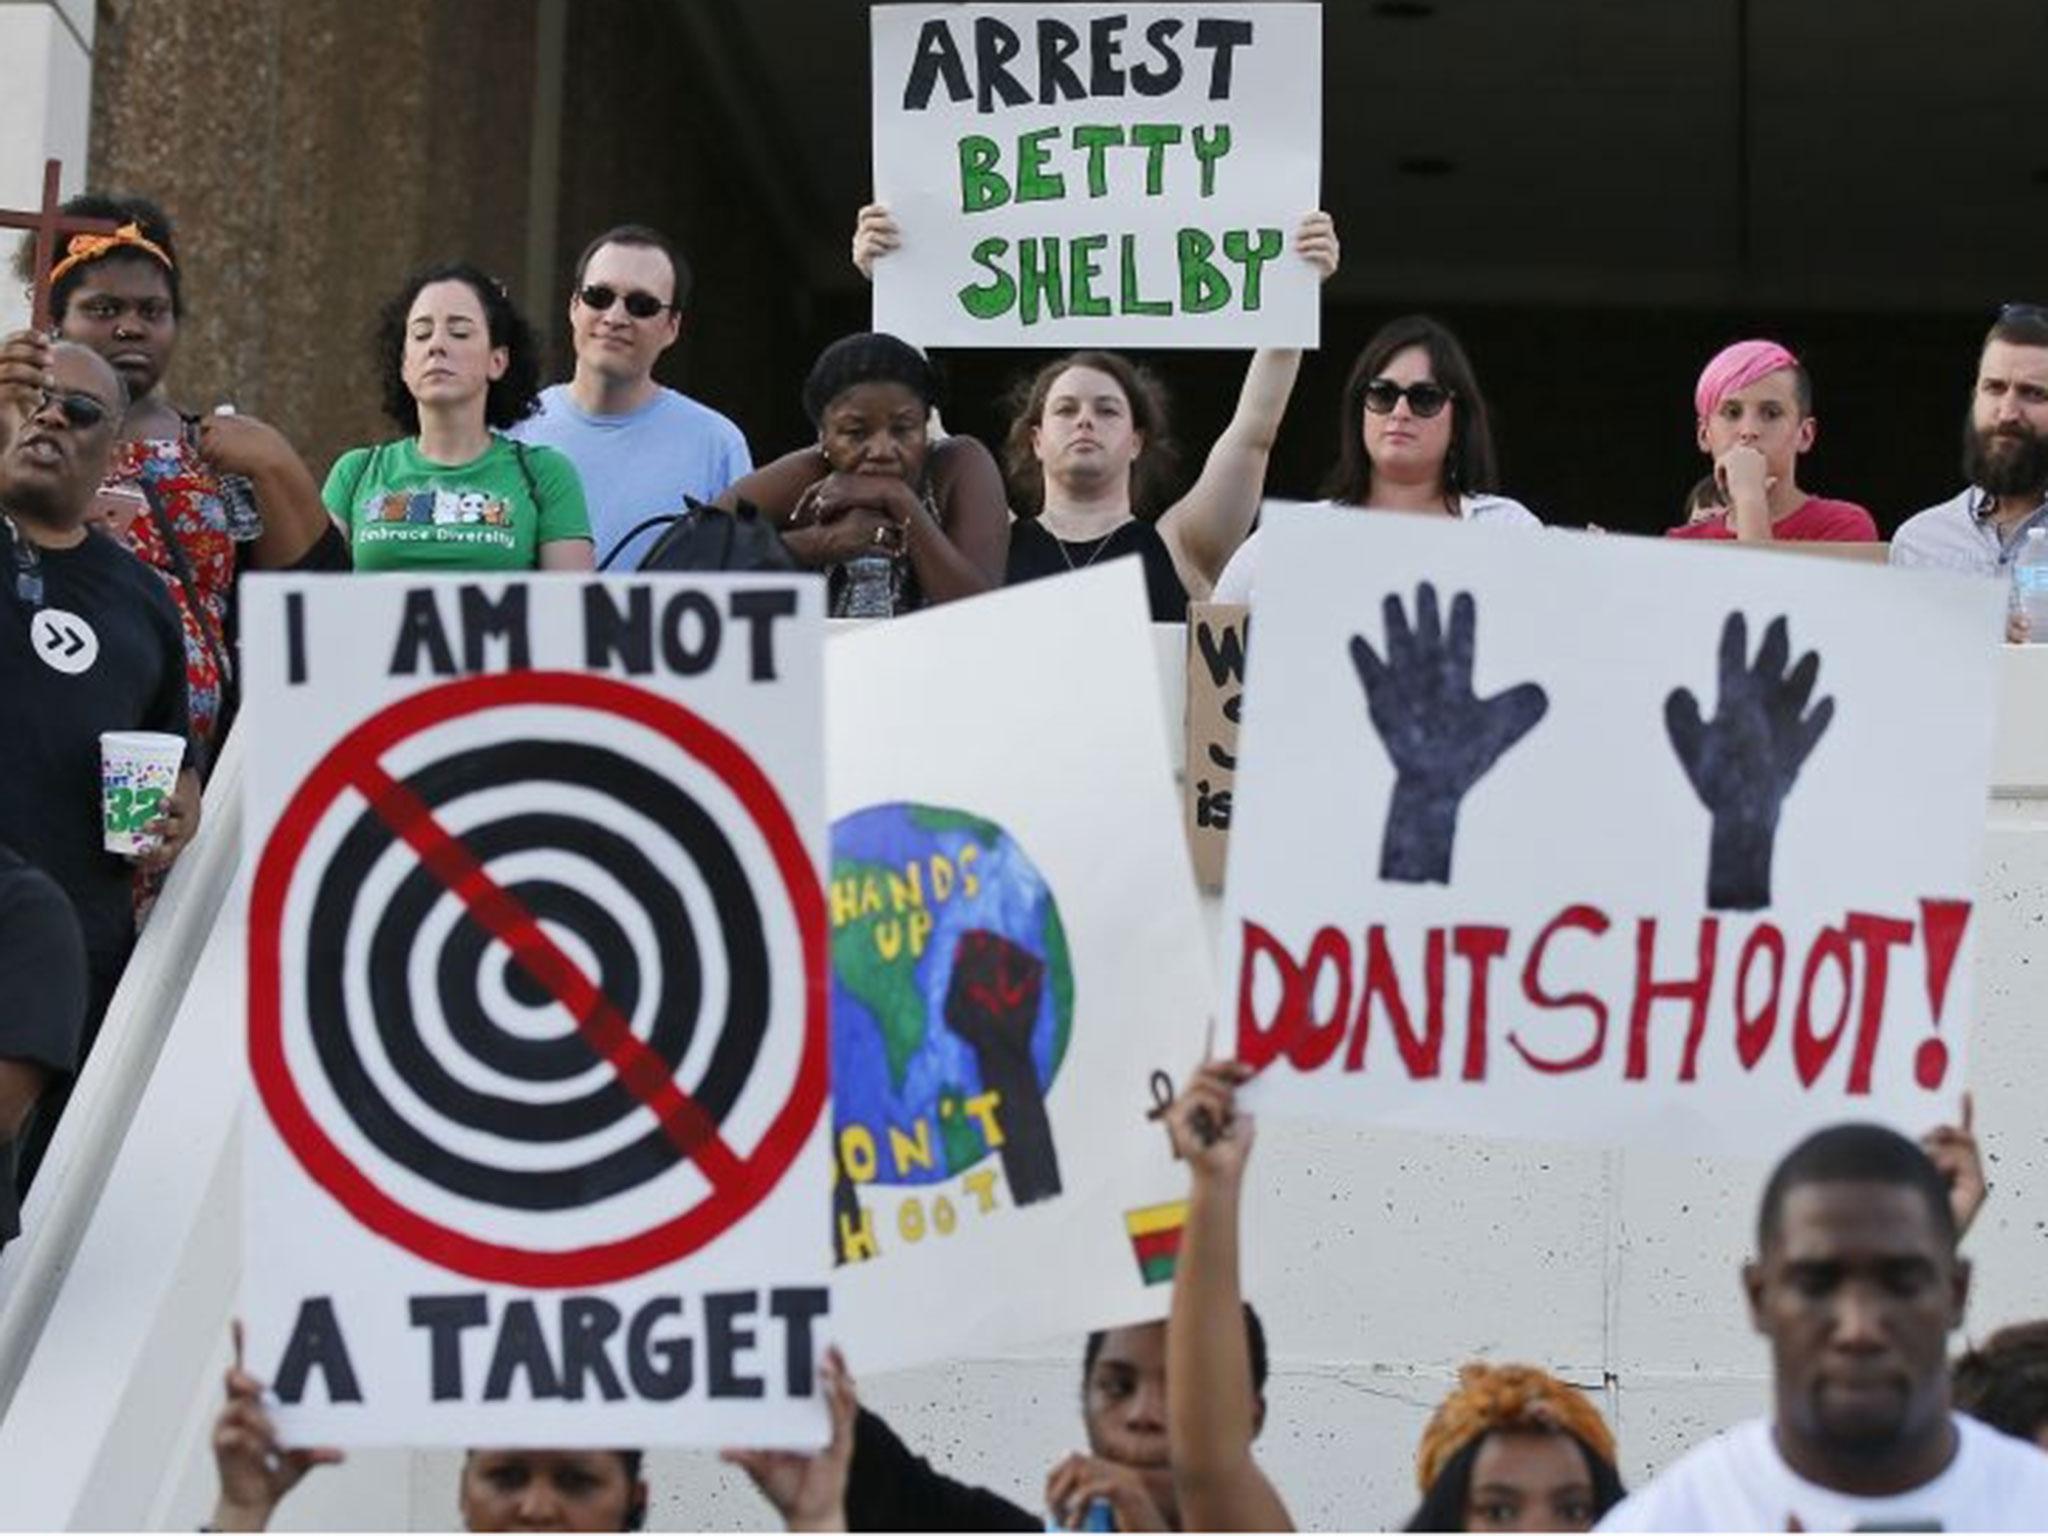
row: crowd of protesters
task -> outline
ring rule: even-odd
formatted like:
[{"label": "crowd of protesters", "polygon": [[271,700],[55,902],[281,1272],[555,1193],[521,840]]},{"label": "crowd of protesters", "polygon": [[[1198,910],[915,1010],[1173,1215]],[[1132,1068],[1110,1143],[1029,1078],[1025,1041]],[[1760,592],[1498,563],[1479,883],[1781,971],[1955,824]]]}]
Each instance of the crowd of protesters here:
[{"label": "crowd of protesters", "polygon": [[[1151,371],[1112,351],[1060,356],[1020,382],[1003,444],[945,432],[936,373],[918,348],[888,334],[852,334],[823,349],[800,390],[817,437],[757,467],[737,425],[653,378],[680,333],[692,275],[673,241],[640,224],[600,232],[579,257],[568,301],[574,376],[543,390],[535,332],[493,276],[459,260],[416,272],[390,299],[375,330],[378,388],[395,436],[342,453],[319,481],[284,435],[250,415],[182,410],[165,392],[185,303],[174,229],[150,201],[88,195],[65,207],[112,230],[69,239],[47,272],[19,271],[49,289],[52,330],[0,338],[0,510],[9,542],[0,609],[0,993],[15,1002],[0,1033],[0,1154],[27,1181],[164,877],[201,829],[201,790],[237,714],[235,581],[242,571],[517,571],[688,565],[678,533],[722,514],[758,521],[765,536],[719,546],[759,563],[824,572],[833,613],[891,615],[1121,558],[1140,561],[1153,618],[1177,622],[1190,601],[1254,599],[1266,466],[1300,368],[1297,351],[1255,351],[1235,410],[1185,493],[1168,500],[1175,452],[1165,391]],[[1867,1126],[1821,1132],[1784,1159],[1764,1191],[1743,1293],[1776,1372],[1773,1416],[1719,1436],[1628,1496],[1613,1433],[1590,1395],[1533,1365],[1468,1365],[1422,1435],[1410,1529],[2034,1528],[2048,1515],[2048,1324],[2007,1328],[1948,1365],[1970,1278],[1956,1247],[1985,1193],[1968,1117],[1919,1144]],[[1239,1068],[1209,1063],[1169,1116],[1193,1189],[1170,1322],[1094,1335],[1081,1362],[1087,1453],[1057,1463],[1029,1508],[932,1468],[857,1401],[843,1362],[826,1364],[833,1442],[819,1455],[730,1452],[794,1529],[1290,1529],[1287,1500],[1254,1455],[1266,1411],[1264,1330],[1238,1290],[1238,1203],[1253,1126],[1234,1104]],[[1331,515],[1399,510],[1485,526],[1539,525],[1538,513],[1504,493],[1479,371],[1448,326],[1417,314],[1389,321],[1362,345],[1342,391],[1325,505]],[[1673,538],[1876,543],[1870,511],[1799,484],[1816,432],[1814,380],[1784,345],[1738,341],[1705,363],[1693,395],[1704,476],[1674,508]],[[2048,511],[2048,308],[2006,305],[1983,339],[1963,427],[1962,492],[1904,521],[1888,558],[2002,579]],[[468,1528],[636,1529],[648,1503],[637,1452],[475,1450],[464,1464],[458,1506]],[[260,1529],[298,1477],[335,1453],[278,1448],[255,1381],[236,1366],[214,1440],[222,1478],[218,1528]],[[103,843],[101,736],[133,730],[183,738],[184,764],[130,858]],[[1326,279],[1340,262],[1334,222],[1313,212],[1297,228],[1292,257]],[[901,246],[887,208],[859,213],[852,259],[866,273]],[[17,1230],[14,1177],[0,1177],[0,1244]],[[1356,1525],[1388,1524],[1398,1512],[1359,1510]]]}]

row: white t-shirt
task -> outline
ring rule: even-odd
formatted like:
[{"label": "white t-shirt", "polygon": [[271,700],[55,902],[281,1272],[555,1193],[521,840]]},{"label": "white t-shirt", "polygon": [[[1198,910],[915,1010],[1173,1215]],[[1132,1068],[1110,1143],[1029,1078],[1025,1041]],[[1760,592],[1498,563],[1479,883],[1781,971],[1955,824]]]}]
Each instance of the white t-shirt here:
[{"label": "white t-shirt", "polygon": [[1810,1532],[1871,1530],[2030,1531],[2048,1530],[2048,1456],[2031,1444],[2001,1434],[1969,1417],[1954,1415],[1959,1438],[1956,1456],[1934,1480],[1909,1493],[1879,1498],[1854,1497],[1814,1485],[1794,1474],[1778,1451],[1768,1419],[1743,1422],[1693,1450],[1609,1513],[1596,1529],[1603,1532],[1785,1531],[1796,1517],[1798,1527]]},{"label": "white t-shirt", "polygon": [[[1259,532],[1255,530],[1238,549],[1220,575],[1209,600],[1216,603],[1249,604],[1253,599],[1258,561]],[[1459,520],[1467,523],[1512,526],[1541,527],[1540,519],[1524,505],[1508,497],[1488,494],[1459,498]],[[1326,501],[1309,504],[1315,507],[1349,513],[1368,509]]]}]

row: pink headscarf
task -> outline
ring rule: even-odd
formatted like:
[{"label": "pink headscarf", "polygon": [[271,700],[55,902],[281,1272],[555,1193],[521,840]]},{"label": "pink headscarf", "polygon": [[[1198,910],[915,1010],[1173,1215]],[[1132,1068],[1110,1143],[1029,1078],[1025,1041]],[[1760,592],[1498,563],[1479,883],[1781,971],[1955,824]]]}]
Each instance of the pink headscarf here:
[{"label": "pink headscarf", "polygon": [[1798,366],[1798,359],[1787,349],[1774,341],[1753,339],[1737,342],[1723,349],[1704,368],[1696,384],[1695,403],[1698,416],[1703,420],[1711,417],[1728,395],[1746,388],[1770,373]]}]

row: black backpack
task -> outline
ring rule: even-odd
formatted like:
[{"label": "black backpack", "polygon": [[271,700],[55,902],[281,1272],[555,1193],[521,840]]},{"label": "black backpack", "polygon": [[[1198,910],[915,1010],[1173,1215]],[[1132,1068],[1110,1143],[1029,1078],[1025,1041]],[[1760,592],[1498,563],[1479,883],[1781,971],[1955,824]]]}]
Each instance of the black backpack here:
[{"label": "black backpack", "polygon": [[727,571],[776,573],[797,570],[795,559],[774,528],[751,503],[743,501],[731,512],[685,495],[685,511],[646,518],[621,539],[599,568],[608,569],[620,550],[645,528],[666,524],[666,531],[652,544],[638,565],[640,571]]}]

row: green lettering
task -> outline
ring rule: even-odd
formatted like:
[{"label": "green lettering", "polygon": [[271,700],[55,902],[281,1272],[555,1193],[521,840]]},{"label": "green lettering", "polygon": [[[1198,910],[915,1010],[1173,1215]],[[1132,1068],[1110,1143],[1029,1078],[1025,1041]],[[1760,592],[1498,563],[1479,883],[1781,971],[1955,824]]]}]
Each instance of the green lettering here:
[{"label": "green lettering", "polygon": [[1045,141],[1061,132],[1060,128],[1052,127],[1020,135],[1018,142],[1018,168],[1015,200],[1019,203],[1058,199],[1064,196],[1064,179],[1062,175],[1044,171],[1048,158]]},{"label": "green lettering", "polygon": [[1027,327],[1037,323],[1042,308],[1052,319],[1064,318],[1064,304],[1059,266],[1059,243],[1057,237],[1046,236],[1020,241],[1017,248],[1019,257],[1020,321]]},{"label": "green lettering", "polygon": [[1016,288],[1007,271],[999,264],[1010,246],[1006,238],[992,237],[976,244],[970,254],[973,261],[990,273],[989,282],[963,287],[957,295],[964,309],[977,320],[990,320],[1007,313],[1016,303]]},{"label": "green lettering", "polygon": [[1077,317],[1106,317],[1112,313],[1110,301],[1095,294],[1094,283],[1100,274],[1096,257],[1107,246],[1107,235],[1090,235],[1071,238],[1068,244],[1070,293],[1068,303],[1069,313]]},{"label": "green lettering", "polygon": [[1182,135],[1181,127],[1174,124],[1134,124],[1130,130],[1130,143],[1135,147],[1144,147],[1148,152],[1146,175],[1146,196],[1160,196],[1163,189],[1164,152],[1167,146],[1180,142]]},{"label": "green lettering", "polygon": [[1125,141],[1123,129],[1119,126],[1084,125],[1072,129],[1072,140],[1076,148],[1088,153],[1087,171],[1090,198],[1100,198],[1109,194],[1104,151],[1109,147],[1120,147]]},{"label": "green lettering", "polygon": [[1215,176],[1215,163],[1230,151],[1232,140],[1231,130],[1228,124],[1219,124],[1208,131],[1198,125],[1192,131],[1192,146],[1200,167],[1200,197],[1207,198],[1213,195]]},{"label": "green lettering", "polygon": [[1263,266],[1279,256],[1283,247],[1282,232],[1275,228],[1265,228],[1257,231],[1233,230],[1225,232],[1222,244],[1226,257],[1238,263],[1242,270],[1240,288],[1242,308],[1248,312],[1258,310],[1261,306]]},{"label": "green lettering", "polygon": [[1212,238],[1200,229],[1184,228],[1178,232],[1177,245],[1182,312],[1192,314],[1211,313],[1223,307],[1230,297],[1229,283],[1222,272],[1210,261],[1216,247]]},{"label": "green lettering", "polygon": [[1140,297],[1138,292],[1137,235],[1126,233],[1121,238],[1121,311],[1125,314],[1152,315],[1168,315],[1172,313],[1172,303],[1166,300],[1150,300]]},{"label": "green lettering", "polygon": [[994,169],[1000,158],[1000,149],[994,140],[981,135],[967,135],[958,142],[963,213],[975,213],[1001,206],[1010,200],[1010,188],[1004,177]]}]

